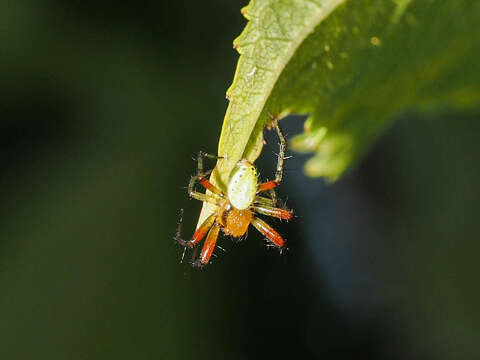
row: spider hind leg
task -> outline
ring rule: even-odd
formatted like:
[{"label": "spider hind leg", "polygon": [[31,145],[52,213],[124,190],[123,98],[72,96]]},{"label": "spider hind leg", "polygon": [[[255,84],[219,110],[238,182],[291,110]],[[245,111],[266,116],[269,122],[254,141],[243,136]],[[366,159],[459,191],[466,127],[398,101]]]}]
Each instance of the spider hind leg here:
[{"label": "spider hind leg", "polygon": [[215,248],[220,228],[220,224],[214,223],[211,227],[209,231],[203,246],[200,256],[197,260],[192,261],[192,266],[201,268],[208,264]]},{"label": "spider hind leg", "polygon": [[264,221],[256,217],[254,217],[251,222],[254,227],[271,242],[271,244],[275,245],[278,249],[283,249],[285,245],[285,241],[280,234]]},{"label": "spider hind leg", "polygon": [[291,219],[293,215],[291,211],[266,205],[258,204],[260,205],[255,205],[251,208],[257,213],[273,217],[280,219],[289,220]]},{"label": "spider hind leg", "polygon": [[187,248],[193,248],[202,240],[213,225],[215,221],[215,214],[210,215],[200,226],[194,233],[191,240],[185,240],[181,238],[181,232],[183,217],[183,210],[182,208],[180,219],[178,225],[176,234],[174,239],[180,246],[184,247],[181,263],[183,261],[185,254]]}]

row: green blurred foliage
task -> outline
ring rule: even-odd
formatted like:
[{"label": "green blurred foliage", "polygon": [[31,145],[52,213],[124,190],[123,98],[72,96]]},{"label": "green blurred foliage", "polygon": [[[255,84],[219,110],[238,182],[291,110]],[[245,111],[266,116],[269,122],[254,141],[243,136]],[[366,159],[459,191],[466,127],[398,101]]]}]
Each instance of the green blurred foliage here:
[{"label": "green blurred foliage", "polygon": [[[104,2],[21,1],[0,3],[2,57],[0,64],[3,151],[0,260],[1,357],[12,359],[43,358],[149,358],[156,353],[164,358],[182,358],[207,355],[211,350],[197,330],[203,324],[226,321],[204,311],[206,307],[226,307],[214,293],[220,272],[202,275],[211,280],[197,284],[184,275],[185,267],[179,264],[180,251],[172,241],[180,207],[187,207],[189,216],[195,217],[199,204],[187,203],[184,187],[195,166],[189,159],[200,149],[209,150],[215,144],[226,102],[222,94],[230,81],[235,58],[230,41],[244,24],[238,13],[240,5],[215,1],[205,4],[145,2],[141,5],[129,1],[123,4]],[[202,293],[197,302],[188,300]],[[212,19],[204,25],[204,18]],[[184,345],[187,338],[191,346]]]},{"label": "green blurred foliage", "polygon": [[[405,114],[357,171],[327,188],[319,180],[306,179],[297,160],[290,160],[280,192],[299,217],[288,224],[271,223],[288,238],[290,251],[281,256],[265,249],[260,237],[252,231],[247,242],[232,245],[228,239],[220,240],[228,254],[220,254],[205,271],[194,271],[180,262],[181,250],[173,242],[180,207],[185,208],[184,235],[193,231],[201,204],[187,201],[185,187],[195,168],[191,158],[199,149],[214,152],[227,102],[222,96],[231,82],[237,57],[231,42],[246,24],[238,11],[246,2],[134,2],[28,0],[0,3],[0,36],[2,47],[0,62],[0,147],[0,359],[177,359],[331,357],[338,359],[430,358],[434,359],[473,358],[479,353],[476,342],[479,295],[475,280],[478,228],[475,209],[480,199],[479,178],[478,113],[421,116]],[[277,146],[266,134],[269,144],[258,163],[263,177],[271,175]],[[294,119],[284,122],[289,139],[293,133]]]}]

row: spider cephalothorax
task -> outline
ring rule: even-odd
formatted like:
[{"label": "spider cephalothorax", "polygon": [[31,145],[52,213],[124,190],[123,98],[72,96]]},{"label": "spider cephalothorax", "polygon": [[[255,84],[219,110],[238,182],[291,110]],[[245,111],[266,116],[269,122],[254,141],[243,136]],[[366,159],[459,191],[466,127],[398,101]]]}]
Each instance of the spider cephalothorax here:
[{"label": "spider cephalothorax", "polygon": [[[209,263],[212,254],[220,231],[227,235],[237,238],[245,235],[250,224],[263,234],[272,245],[282,250],[285,245],[284,239],[270,226],[255,214],[260,214],[288,220],[293,216],[291,211],[276,207],[277,199],[273,189],[279,185],[282,178],[285,155],[286,142],[280,130],[276,121],[272,124],[276,128],[280,141],[280,152],[278,158],[275,180],[258,184],[258,174],[254,165],[246,159],[240,160],[235,166],[230,176],[225,193],[212,184],[206,177],[210,172],[203,172],[203,157],[216,158],[215,156],[200,152],[197,159],[198,165],[197,175],[190,180],[188,191],[191,197],[201,201],[216,205],[216,209],[197,229],[189,241],[180,238],[180,225],[175,240],[186,248],[193,248],[206,236],[200,256],[191,263],[195,266],[202,267]],[[194,186],[197,181],[206,189],[211,193],[201,193],[194,190]],[[269,191],[270,197],[260,196],[259,193]]]}]

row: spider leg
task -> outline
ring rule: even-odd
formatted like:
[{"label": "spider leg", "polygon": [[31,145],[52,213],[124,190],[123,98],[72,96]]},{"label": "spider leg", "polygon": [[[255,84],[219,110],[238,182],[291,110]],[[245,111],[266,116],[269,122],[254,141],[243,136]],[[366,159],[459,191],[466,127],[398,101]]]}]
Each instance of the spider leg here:
[{"label": "spider leg", "polygon": [[290,220],[292,217],[292,213],[291,211],[266,205],[255,205],[251,208],[256,212],[265,215],[281,219]]},{"label": "spider leg", "polygon": [[196,180],[196,177],[192,177],[188,188],[188,192],[190,197],[200,201],[210,203],[216,205],[218,205],[220,200],[215,194],[211,195],[213,194],[202,193],[194,190],[194,184]]},{"label": "spider leg", "polygon": [[[183,214],[184,212],[182,207],[180,210],[179,222],[178,220],[178,222],[176,234],[174,237],[174,240],[178,243],[183,242],[185,241],[181,239],[181,234],[183,219]],[[183,252],[182,255],[181,262],[182,264],[185,255],[186,247],[185,247]]]},{"label": "spider leg", "polygon": [[[272,125],[277,131],[279,137],[280,143],[280,151],[278,155],[277,166],[275,176],[275,180],[270,181],[262,183],[258,185],[258,192],[270,190],[275,188],[281,183],[283,174],[283,168],[285,157],[286,145],[286,141],[280,129],[278,124],[278,120],[274,118]],[[274,197],[276,198],[276,194]]]},{"label": "spider leg", "polygon": [[[177,243],[184,247],[184,251],[182,255],[182,263],[184,258],[186,249],[195,247],[204,237],[214,223],[216,214],[212,214],[206,219],[194,233],[191,240],[187,241],[181,238],[182,216],[180,219],[178,226],[176,235],[174,239]],[[182,213],[183,215],[183,210]]]},{"label": "spider leg", "polygon": [[217,159],[222,159],[226,158],[222,156],[218,156],[201,151],[199,151],[199,152],[197,155],[197,172],[199,173],[203,173],[203,160],[204,158]]},{"label": "spider leg", "polygon": [[261,205],[274,206],[274,201],[273,199],[257,195],[254,200],[254,205],[260,204]]},{"label": "spider leg", "polygon": [[214,248],[215,248],[220,228],[220,224],[214,223],[210,229],[207,236],[205,241],[199,258],[191,264],[195,267],[202,267],[208,264],[213,253]]},{"label": "spider leg", "polygon": [[277,247],[281,249],[285,246],[285,241],[278,232],[275,231],[272,227],[262,220],[256,217],[254,217],[251,222],[253,226],[273,244]]},{"label": "spider leg", "polygon": [[273,206],[276,206],[278,201],[277,195],[274,189],[270,189],[269,192],[270,195],[273,203]]},{"label": "spider leg", "polygon": [[271,196],[271,198],[263,196],[257,195],[254,200],[255,205],[256,204],[259,204],[271,206],[276,207],[278,202],[278,199],[274,189],[271,189],[269,192]]},{"label": "spider leg", "polygon": [[[194,189],[195,182],[198,181],[204,188],[208,190],[212,193],[220,197],[224,198],[224,193],[210,182],[206,177],[211,171],[204,172],[203,165],[203,158],[207,157],[210,158],[221,158],[214,155],[208,154],[204,152],[200,151],[197,157],[197,174],[191,178],[189,183],[188,190],[190,196],[198,200],[203,201],[212,202],[212,198],[215,199],[213,196],[210,196],[209,200],[205,200],[206,198],[198,195],[202,195],[202,193],[196,192]],[[213,203],[216,204],[216,202]]]}]

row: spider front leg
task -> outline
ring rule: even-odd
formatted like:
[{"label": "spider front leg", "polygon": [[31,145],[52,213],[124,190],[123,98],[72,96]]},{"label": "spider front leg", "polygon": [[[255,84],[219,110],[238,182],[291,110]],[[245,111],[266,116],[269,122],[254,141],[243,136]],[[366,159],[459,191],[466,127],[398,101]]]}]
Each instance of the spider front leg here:
[{"label": "spider front leg", "polygon": [[203,160],[204,158],[215,159],[223,159],[223,157],[207,153],[203,151],[199,151],[199,152],[197,155],[197,174],[202,174],[207,175],[204,173],[203,166]]},{"label": "spider front leg", "polygon": [[[283,174],[283,169],[285,157],[286,145],[286,141],[280,129],[278,124],[278,120],[273,120],[273,126],[277,131],[279,137],[280,143],[280,151],[278,155],[277,166],[275,176],[275,180],[269,181],[258,185],[258,192],[261,192],[271,190],[278,186],[281,183]],[[276,203],[276,196],[274,192],[270,194]]]},{"label": "spider front leg", "polygon": [[188,192],[191,197],[204,202],[208,202],[217,205],[218,203],[218,198],[209,194],[200,193],[194,190],[194,186],[197,181],[206,189],[215,195],[224,198],[224,193],[210,182],[206,177],[211,171],[204,172],[203,165],[203,158],[207,157],[210,158],[223,158],[200,151],[197,156],[197,174],[191,178],[189,184],[188,188]]},{"label": "spider front leg", "polygon": [[[198,175],[191,177],[188,187],[188,193],[190,197],[200,201],[210,203],[216,205],[218,205],[220,199],[217,196],[223,197],[223,193],[205,178],[199,178]],[[195,191],[194,186],[197,179],[203,187],[211,191],[214,195]]]}]

